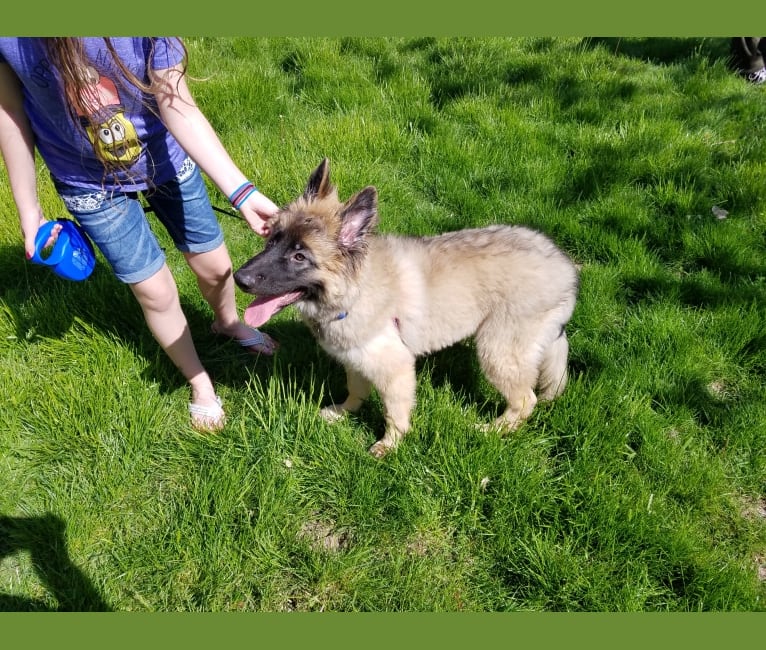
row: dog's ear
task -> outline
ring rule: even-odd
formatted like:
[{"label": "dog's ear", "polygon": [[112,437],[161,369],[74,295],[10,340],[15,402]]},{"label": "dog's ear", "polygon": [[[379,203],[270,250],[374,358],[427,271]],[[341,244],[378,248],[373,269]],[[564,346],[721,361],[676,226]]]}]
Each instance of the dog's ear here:
[{"label": "dog's ear", "polygon": [[312,173],[309,179],[305,190],[303,196],[307,201],[323,198],[331,193],[333,187],[330,182],[330,166],[328,158],[325,157],[316,169]]},{"label": "dog's ear", "polygon": [[367,233],[373,229],[377,223],[378,218],[377,205],[377,189],[373,186],[368,186],[353,196],[345,203],[340,212],[341,222],[339,237],[339,243],[346,249],[356,249],[363,245]]}]

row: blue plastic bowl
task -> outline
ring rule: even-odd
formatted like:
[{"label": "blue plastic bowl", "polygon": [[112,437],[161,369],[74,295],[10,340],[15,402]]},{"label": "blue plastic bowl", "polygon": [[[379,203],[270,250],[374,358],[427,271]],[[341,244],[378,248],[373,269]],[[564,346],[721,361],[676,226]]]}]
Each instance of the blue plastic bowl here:
[{"label": "blue plastic bowl", "polygon": [[[35,241],[35,251],[30,260],[35,263],[48,266],[59,276],[68,280],[81,281],[89,277],[95,266],[95,255],[93,246],[85,233],[77,223],[68,219],[59,219],[44,223],[38,230]],[[50,238],[52,230],[58,223],[62,226],[57,239],[47,256],[43,257],[46,242]]]}]

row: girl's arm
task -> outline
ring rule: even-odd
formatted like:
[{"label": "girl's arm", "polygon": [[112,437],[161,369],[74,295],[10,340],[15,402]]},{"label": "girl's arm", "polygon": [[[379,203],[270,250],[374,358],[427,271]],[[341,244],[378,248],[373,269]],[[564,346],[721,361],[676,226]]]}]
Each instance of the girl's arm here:
[{"label": "girl's arm", "polygon": [[8,64],[0,64],[0,148],[6,167],[12,193],[17,207],[27,258],[31,257],[35,249],[34,240],[40,225],[46,222],[38,198],[33,134],[27,117],[23,108],[23,98],[20,82]]},{"label": "girl's arm", "polygon": [[[186,152],[225,195],[229,197],[248,180],[235,164],[223,146],[207,119],[196,104],[187,85],[182,66],[179,65],[169,69],[157,71],[160,81],[161,90],[156,93],[160,116],[167,128]],[[240,208],[240,213],[254,231],[262,236],[268,234],[267,219],[279,210],[274,203],[260,192],[253,192]]]}]

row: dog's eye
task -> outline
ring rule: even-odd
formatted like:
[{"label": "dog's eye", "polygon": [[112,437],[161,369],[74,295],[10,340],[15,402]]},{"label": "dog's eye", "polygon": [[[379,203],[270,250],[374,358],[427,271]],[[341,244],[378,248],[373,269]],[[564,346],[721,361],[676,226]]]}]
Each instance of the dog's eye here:
[{"label": "dog's eye", "polygon": [[306,259],[304,254],[299,252],[298,252],[293,255],[293,259],[296,261],[301,262],[305,260]]}]

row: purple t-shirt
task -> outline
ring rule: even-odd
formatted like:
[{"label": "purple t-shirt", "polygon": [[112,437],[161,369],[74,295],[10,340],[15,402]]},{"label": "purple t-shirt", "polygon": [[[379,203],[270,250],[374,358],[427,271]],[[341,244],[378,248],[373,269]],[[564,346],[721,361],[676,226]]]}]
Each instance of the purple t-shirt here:
[{"label": "purple t-shirt", "polygon": [[[67,108],[58,74],[49,64],[43,38],[0,37],[0,63],[9,64],[22,83],[25,111],[31,124],[37,149],[55,180],[79,187],[101,189],[119,188],[125,191],[146,190],[148,178],[154,184],[161,184],[173,178],[187,156],[150,107],[157,108],[153,97],[144,95],[127,81],[107,50],[102,37],[85,37],[85,52],[89,65],[87,71],[89,86],[86,101],[88,111],[97,116],[97,128],[88,127],[87,131],[74,123]],[[173,67],[183,59],[183,50],[179,42],[173,38],[113,37],[111,41],[120,59],[138,79],[148,81],[147,66],[158,70]],[[105,166],[96,153],[97,147],[107,161],[107,175],[103,174]]]}]

